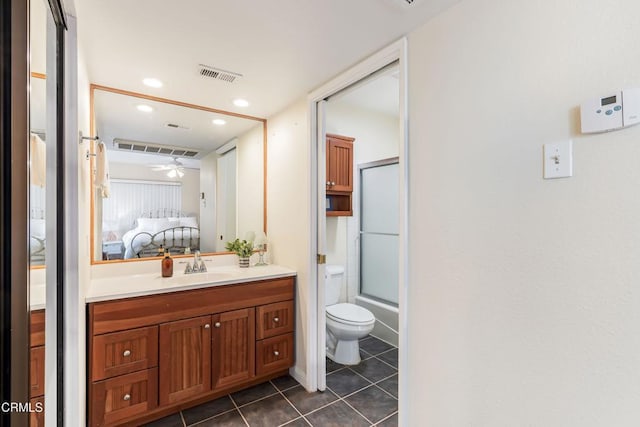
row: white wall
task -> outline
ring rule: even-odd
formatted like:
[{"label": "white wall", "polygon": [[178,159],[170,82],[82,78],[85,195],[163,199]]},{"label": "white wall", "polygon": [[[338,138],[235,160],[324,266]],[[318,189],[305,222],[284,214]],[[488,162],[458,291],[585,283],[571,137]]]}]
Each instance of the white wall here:
[{"label": "white wall", "polygon": [[358,291],[359,275],[358,271],[359,265],[356,248],[359,231],[359,213],[358,209],[359,191],[358,165],[369,162],[398,156],[399,144],[399,117],[354,106],[337,100],[330,100],[326,105],[326,132],[355,138],[354,145],[354,186],[353,199],[354,215],[350,217],[327,217],[326,223],[327,251],[327,263],[345,266],[345,282],[341,294],[341,301],[354,302]]},{"label": "white wall", "polygon": [[[579,135],[579,103],[625,86],[640,87],[640,57],[638,53],[640,3],[635,0],[604,2],[592,0],[558,0],[550,3],[521,0],[466,0],[409,35],[410,219],[409,349],[409,381],[407,394],[408,425],[441,426],[636,426],[640,424],[640,223],[640,127],[599,135]],[[542,145],[569,139],[574,141],[574,178],[554,180],[542,180]]]},{"label": "white wall", "polygon": [[308,167],[310,153],[309,144],[309,126],[306,99],[302,99],[268,120],[268,171],[267,178],[268,192],[267,201],[268,215],[267,234],[269,238],[269,255],[271,262],[297,270],[296,305],[296,364],[294,368],[295,374],[299,379],[306,381],[308,337],[310,332],[306,326],[310,315],[304,309],[309,300],[308,290],[311,265],[308,256],[309,239],[311,226],[309,201],[310,197],[310,185]]},{"label": "white wall", "polygon": [[[64,331],[65,365],[65,395],[55,398],[64,398],[66,415],[65,416],[66,426],[76,425],[78,420],[85,420],[86,406],[83,400],[76,397],[86,395],[86,313],[85,296],[89,279],[89,218],[88,201],[90,196],[88,183],[89,167],[85,154],[86,143],[78,143],[78,129],[85,135],[89,135],[89,84],[86,66],[82,53],[78,51],[76,38],[77,24],[75,17],[67,15],[68,30],[65,37],[66,65],[67,69],[65,111],[68,115],[65,144],[69,159],[76,157],[72,164],[67,164],[67,174],[73,174],[70,178],[76,182],[67,182],[67,188],[75,191],[68,191],[67,198],[70,202],[70,209],[66,233],[74,237],[77,253],[73,248],[73,244],[68,246],[67,252],[74,254],[73,259],[67,259],[65,298],[65,327]],[[45,383],[45,421],[47,425],[55,425],[56,415],[54,402],[48,395],[54,395],[57,384],[55,377],[48,374],[54,370],[56,349],[52,342],[47,339],[45,359],[46,378]],[[47,314],[46,334],[53,336],[50,332],[51,328],[55,330],[56,326]],[[49,293],[53,287],[51,283],[47,283]],[[47,298],[47,308],[52,301]]]}]

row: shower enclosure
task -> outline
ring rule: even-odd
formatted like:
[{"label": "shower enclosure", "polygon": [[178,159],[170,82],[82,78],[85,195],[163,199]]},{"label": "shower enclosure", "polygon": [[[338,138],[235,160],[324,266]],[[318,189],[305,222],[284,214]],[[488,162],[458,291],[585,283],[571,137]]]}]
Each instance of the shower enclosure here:
[{"label": "shower enclosure", "polygon": [[375,335],[397,345],[398,313],[399,243],[399,170],[398,157],[359,165],[360,194],[359,257],[359,276],[360,288],[356,303],[365,307],[373,312],[377,320]]}]

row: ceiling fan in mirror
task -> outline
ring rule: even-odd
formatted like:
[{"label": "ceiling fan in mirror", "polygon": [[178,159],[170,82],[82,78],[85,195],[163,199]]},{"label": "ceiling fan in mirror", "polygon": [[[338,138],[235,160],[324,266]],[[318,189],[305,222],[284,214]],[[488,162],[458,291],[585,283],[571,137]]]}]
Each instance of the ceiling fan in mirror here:
[{"label": "ceiling fan in mirror", "polygon": [[153,171],[166,171],[169,178],[175,178],[177,177],[182,178],[184,175],[184,168],[183,164],[179,161],[177,157],[174,157],[170,163],[161,165],[151,165]]}]

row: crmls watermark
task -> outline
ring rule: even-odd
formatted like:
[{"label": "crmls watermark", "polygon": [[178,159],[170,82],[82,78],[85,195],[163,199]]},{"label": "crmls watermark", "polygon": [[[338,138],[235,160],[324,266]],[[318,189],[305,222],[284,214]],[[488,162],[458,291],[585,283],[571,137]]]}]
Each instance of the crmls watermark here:
[{"label": "crmls watermark", "polygon": [[0,412],[7,413],[12,413],[25,412],[32,413],[36,412],[39,413],[44,410],[44,406],[42,402],[36,402],[34,405],[29,402],[5,402],[0,403]]}]

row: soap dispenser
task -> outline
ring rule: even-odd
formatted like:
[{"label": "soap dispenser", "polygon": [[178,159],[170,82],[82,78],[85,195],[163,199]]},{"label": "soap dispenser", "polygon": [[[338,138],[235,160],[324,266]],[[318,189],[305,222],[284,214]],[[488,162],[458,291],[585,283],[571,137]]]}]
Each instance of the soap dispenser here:
[{"label": "soap dispenser", "polygon": [[172,277],[173,273],[173,260],[170,255],[170,252],[167,250],[165,250],[164,257],[161,262],[162,276],[163,277]]}]

